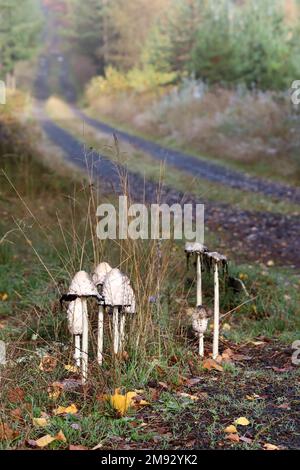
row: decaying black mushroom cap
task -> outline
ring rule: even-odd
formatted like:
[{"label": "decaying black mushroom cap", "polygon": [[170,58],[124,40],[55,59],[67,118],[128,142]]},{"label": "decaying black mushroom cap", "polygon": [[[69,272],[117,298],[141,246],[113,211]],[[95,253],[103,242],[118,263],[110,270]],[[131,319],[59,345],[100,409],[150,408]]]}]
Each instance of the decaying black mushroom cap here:
[{"label": "decaying black mushroom cap", "polygon": [[186,242],[185,246],[185,250],[187,262],[187,269],[189,268],[189,264],[190,256],[195,254],[200,255],[201,259],[201,263],[203,260],[203,256],[208,250],[208,248],[204,245],[200,243],[196,242]]}]

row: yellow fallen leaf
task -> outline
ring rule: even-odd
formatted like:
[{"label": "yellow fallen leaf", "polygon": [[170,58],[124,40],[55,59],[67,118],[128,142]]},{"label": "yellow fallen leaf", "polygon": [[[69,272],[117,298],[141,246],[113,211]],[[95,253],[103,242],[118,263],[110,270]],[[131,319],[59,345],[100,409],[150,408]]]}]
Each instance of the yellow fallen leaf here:
[{"label": "yellow fallen leaf", "polygon": [[224,323],[222,327],[222,330],[225,331],[229,331],[231,330],[231,326],[227,323]]},{"label": "yellow fallen leaf", "polygon": [[47,446],[51,443],[57,439],[48,434],[36,440],[35,443],[38,447],[43,448]]},{"label": "yellow fallen leaf", "polygon": [[47,418],[33,418],[33,425],[37,427],[46,427],[49,423]]},{"label": "yellow fallen leaf", "polygon": [[75,404],[71,404],[71,405],[67,407],[61,406],[60,406],[56,409],[53,411],[54,415],[68,414],[75,414],[79,411],[78,410]]},{"label": "yellow fallen leaf", "polygon": [[124,395],[120,394],[120,389],[116,389],[114,395],[106,397],[110,402],[112,407],[122,416],[124,416],[129,408],[133,406],[134,406],[133,399],[137,396],[137,392],[128,392]]},{"label": "yellow fallen leaf", "polygon": [[264,444],[263,448],[266,450],[280,450],[278,446],[268,443],[267,443],[265,444]]},{"label": "yellow fallen leaf", "polygon": [[237,433],[237,430],[235,426],[234,425],[230,425],[226,427],[224,431],[226,433],[233,434]]},{"label": "yellow fallen leaf", "polygon": [[4,293],[0,294],[0,300],[3,301],[7,301],[8,299],[8,294],[7,293]]},{"label": "yellow fallen leaf", "polygon": [[249,425],[250,423],[248,419],[244,417],[239,417],[241,418],[236,419],[234,423],[234,424],[238,425],[245,426]]},{"label": "yellow fallen leaf", "polygon": [[74,365],[73,365],[68,364],[64,366],[64,369],[69,372],[72,373],[77,373],[78,371],[78,367]]}]

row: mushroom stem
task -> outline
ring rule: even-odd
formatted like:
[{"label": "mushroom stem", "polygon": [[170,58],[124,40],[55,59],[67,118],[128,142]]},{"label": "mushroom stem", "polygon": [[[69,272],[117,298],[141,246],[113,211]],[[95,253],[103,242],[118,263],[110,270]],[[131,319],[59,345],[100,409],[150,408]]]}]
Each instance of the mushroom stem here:
[{"label": "mushroom stem", "polygon": [[125,328],[126,318],[124,312],[122,315],[121,313],[120,324],[120,351],[123,351],[124,347],[125,339]]},{"label": "mushroom stem", "polygon": [[81,360],[81,343],[80,345],[81,340],[80,335],[75,335],[75,348],[74,357],[76,365],[79,369],[80,366]]},{"label": "mushroom stem", "polygon": [[219,297],[219,282],[218,267],[218,263],[214,263],[214,322],[213,343],[213,359],[216,359],[218,355],[219,351]]},{"label": "mushroom stem", "polygon": [[81,365],[82,377],[82,384],[85,384],[87,379],[88,365],[88,319],[87,302],[86,298],[81,299],[82,303],[83,321],[82,343],[82,361]]},{"label": "mushroom stem", "polygon": [[201,262],[201,257],[200,253],[197,253],[197,306],[203,305],[202,304],[202,281]]},{"label": "mushroom stem", "polygon": [[104,322],[104,317],[103,306],[101,305],[99,306],[98,321],[98,337],[97,354],[97,358],[99,365],[102,365],[103,359],[103,342]]},{"label": "mushroom stem", "polygon": [[204,357],[204,335],[203,333],[199,333],[199,353],[200,357]]},{"label": "mushroom stem", "polygon": [[118,354],[119,348],[119,314],[118,307],[114,307],[113,310],[113,346],[114,354]]}]

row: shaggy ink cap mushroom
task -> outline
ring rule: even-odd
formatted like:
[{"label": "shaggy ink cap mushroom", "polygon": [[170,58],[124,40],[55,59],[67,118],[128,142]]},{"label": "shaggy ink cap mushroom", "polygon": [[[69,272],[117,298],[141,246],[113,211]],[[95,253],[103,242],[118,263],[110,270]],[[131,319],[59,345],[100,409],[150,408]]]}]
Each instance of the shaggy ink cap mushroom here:
[{"label": "shaggy ink cap mushroom", "polygon": [[102,291],[105,305],[109,307],[117,307],[120,309],[124,309],[125,313],[133,313],[135,310],[135,298],[134,293],[130,285],[130,281],[128,277],[122,273],[119,269],[115,268],[110,271],[105,278]]}]

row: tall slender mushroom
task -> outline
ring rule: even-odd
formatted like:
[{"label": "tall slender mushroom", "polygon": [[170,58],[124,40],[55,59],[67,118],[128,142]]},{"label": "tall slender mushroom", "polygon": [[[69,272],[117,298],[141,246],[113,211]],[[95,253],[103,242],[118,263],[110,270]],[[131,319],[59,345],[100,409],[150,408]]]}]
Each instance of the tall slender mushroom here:
[{"label": "tall slender mushroom", "polygon": [[[100,366],[102,365],[103,359],[103,342],[104,334],[103,336],[104,330],[104,307],[103,303],[99,303],[98,322],[98,330],[97,353],[97,360]],[[104,280],[106,276],[113,268],[106,262],[101,262],[95,269],[94,274],[93,272],[92,278],[93,282],[97,288],[99,293],[102,294]]]},{"label": "tall slender mushroom", "polygon": [[206,246],[202,244],[197,242],[192,243],[189,242],[185,244],[185,251],[187,255],[187,263],[191,254],[196,254],[196,261],[197,283],[197,294],[196,303],[197,307],[202,305],[202,263],[203,256],[208,250]]},{"label": "tall slender mushroom", "polygon": [[[125,324],[125,313],[131,313],[135,308],[135,300],[133,291],[130,285],[129,279],[126,275],[122,274],[119,269],[115,268],[110,271],[105,278],[102,291],[104,298],[105,305],[113,309],[113,349],[115,354],[118,354],[121,347],[122,349],[124,344]],[[120,324],[119,323],[119,313],[121,313]]]},{"label": "tall slender mushroom", "polygon": [[80,358],[81,356],[81,367],[82,383],[84,384],[87,379],[88,357],[88,321],[87,298],[90,297],[95,297],[99,301],[103,300],[100,294],[99,294],[90,277],[85,271],[80,271],[75,274],[70,286],[68,293],[63,295],[60,300],[61,304],[64,300],[70,302],[68,310],[68,320],[70,332],[75,335],[75,355],[76,363],[79,364],[80,362],[78,350],[80,347],[80,334],[82,337],[82,344]]},{"label": "tall slender mushroom", "polygon": [[204,306],[197,306],[192,312],[192,325],[193,329],[195,332],[199,337],[199,354],[202,358],[204,355],[204,334],[207,329],[208,322],[208,318],[211,314],[211,311],[206,309]]},{"label": "tall slender mushroom", "polygon": [[215,252],[206,252],[206,260],[208,264],[209,268],[213,267],[214,275],[214,322],[213,345],[213,359],[217,359],[219,352],[219,319],[220,315],[219,296],[219,266],[222,265],[223,269],[227,268],[227,258],[219,253]]}]

